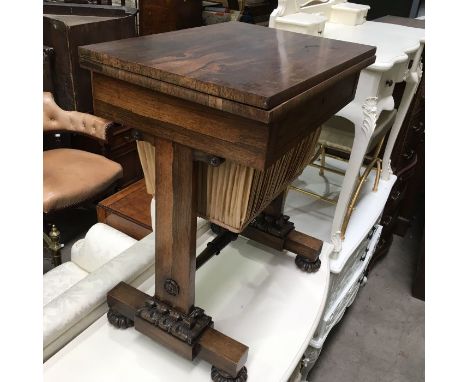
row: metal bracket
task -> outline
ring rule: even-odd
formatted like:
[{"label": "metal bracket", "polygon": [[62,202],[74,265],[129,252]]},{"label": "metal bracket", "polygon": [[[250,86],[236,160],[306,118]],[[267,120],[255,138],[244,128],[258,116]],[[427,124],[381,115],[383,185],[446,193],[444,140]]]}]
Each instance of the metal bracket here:
[{"label": "metal bracket", "polygon": [[225,162],[225,159],[214,155],[208,154],[194,149],[193,154],[194,160],[197,161],[205,163],[213,167],[217,167],[221,165],[221,164]]}]

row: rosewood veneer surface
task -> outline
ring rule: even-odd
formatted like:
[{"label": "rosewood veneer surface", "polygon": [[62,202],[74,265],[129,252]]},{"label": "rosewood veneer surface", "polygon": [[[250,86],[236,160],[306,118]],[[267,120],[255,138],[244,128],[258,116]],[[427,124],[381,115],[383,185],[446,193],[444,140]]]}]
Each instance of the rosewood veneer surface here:
[{"label": "rosewood veneer surface", "polygon": [[[80,48],[81,64],[93,72],[94,105],[96,114],[134,126],[146,132],[259,169],[264,169],[340,109],[353,99],[359,71],[375,61],[375,47],[315,37],[236,22],[230,22],[166,33],[91,45]],[[157,110],[149,106],[158,104]]]}]

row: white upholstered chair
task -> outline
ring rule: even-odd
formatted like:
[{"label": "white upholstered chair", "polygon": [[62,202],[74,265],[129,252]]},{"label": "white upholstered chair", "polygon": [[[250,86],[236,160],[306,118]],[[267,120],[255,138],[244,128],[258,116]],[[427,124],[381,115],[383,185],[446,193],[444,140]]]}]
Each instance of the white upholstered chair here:
[{"label": "white upholstered chair", "polygon": [[[43,275],[43,358],[47,359],[107,311],[105,300],[107,292],[115,286],[119,281],[125,281],[133,285],[137,285],[154,273],[154,256],[148,256],[146,251],[138,251],[134,246],[136,240],[102,223],[96,223],[88,232],[85,238],[77,241],[73,246],[71,252],[71,260],[60,265]],[[140,242],[138,246],[154,245],[154,238],[150,243]],[[126,251],[132,246],[132,251]]]}]

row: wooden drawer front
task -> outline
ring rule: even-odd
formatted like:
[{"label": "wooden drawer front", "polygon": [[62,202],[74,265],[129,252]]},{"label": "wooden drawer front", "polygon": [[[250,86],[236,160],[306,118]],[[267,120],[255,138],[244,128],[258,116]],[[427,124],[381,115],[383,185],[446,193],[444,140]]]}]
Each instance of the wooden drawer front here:
[{"label": "wooden drawer front", "polygon": [[100,202],[97,207],[98,221],[109,225],[137,239],[141,238],[152,232],[150,208],[152,196],[146,193],[146,188],[144,180],[140,180]]},{"label": "wooden drawer front", "polygon": [[[115,121],[124,125],[135,126],[143,133],[170,140],[207,153],[214,154],[243,165],[257,169],[264,170],[315,130],[324,122],[353,100],[359,73],[353,73],[325,89],[311,95],[306,100],[298,99],[294,101],[297,105],[290,108],[281,106],[267,111],[255,111],[263,117],[248,118],[171,96],[120,80],[93,73],[94,109],[96,115]],[[119,97],[123,93],[127,94],[125,98]]]}]

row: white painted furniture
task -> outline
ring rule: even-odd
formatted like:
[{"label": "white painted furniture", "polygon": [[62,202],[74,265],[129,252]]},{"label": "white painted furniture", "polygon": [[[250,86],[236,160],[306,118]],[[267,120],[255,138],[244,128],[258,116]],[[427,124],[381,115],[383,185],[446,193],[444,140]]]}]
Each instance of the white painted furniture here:
[{"label": "white painted furniture", "polygon": [[[365,284],[364,274],[374,252],[382,228],[378,223],[391,190],[396,179],[396,175],[391,175],[389,180],[381,180],[378,191],[372,191],[375,175],[372,171],[363,188],[350,221],[348,231],[339,256],[335,256],[332,244],[329,239],[333,228],[333,222],[336,206],[320,199],[312,199],[308,196],[294,191],[289,192],[286,200],[285,213],[290,216],[298,230],[318,238],[324,241],[324,248],[332,248],[329,262],[330,278],[325,306],[322,316],[304,358],[304,376],[314,364],[331,329],[339,322],[348,306],[352,303],[361,285]],[[341,191],[342,176],[328,171],[321,177],[318,168],[309,166],[293,184],[298,187],[308,189],[314,189],[330,198],[336,197]],[[333,158],[329,158],[327,166],[340,171],[346,170],[347,163]]]},{"label": "white painted furniture", "polygon": [[[396,138],[422,75],[420,62],[425,40],[425,29],[405,27],[399,25],[367,21],[357,25],[348,25],[331,22],[333,12],[338,8],[349,7],[351,10],[354,6],[342,0],[331,0],[322,4],[302,7],[297,0],[279,0],[278,6],[270,17],[270,27],[289,30],[307,34],[310,26],[302,27],[307,18],[313,24],[318,16],[324,17],[328,20],[325,24],[321,36],[334,39],[376,46],[376,62],[361,72],[355,99],[336,114],[349,120],[355,125],[355,136],[349,163],[345,177],[342,183],[330,239],[334,243],[336,256],[340,253],[344,238],[341,231],[347,207],[352,196],[358,175],[378,118],[382,110],[394,110],[393,91],[396,82],[406,81],[407,85],[388,140],[383,159],[383,179],[388,180],[391,174],[390,157]],[[293,15],[301,14],[302,23],[294,22]],[[339,22],[339,16],[332,19]]]},{"label": "white painted furniture", "polygon": [[[345,163],[327,158],[327,166],[346,171],[344,178],[328,172],[321,178],[317,169],[307,168],[294,186],[309,189],[320,194],[329,193],[329,197],[336,196],[338,200],[336,207],[319,200],[314,201],[295,192],[289,192],[287,205],[296,207],[291,211],[285,211],[290,215],[303,210],[309,214],[307,226],[295,225],[302,231],[333,245],[334,249],[330,259],[331,278],[327,301],[321,321],[312,340],[306,356],[309,361],[309,368],[313,365],[331,328],[340,320],[345,310],[353,301],[363,278],[363,273],[373,253],[381,228],[378,223],[395,178],[392,174],[390,157],[398,134],[422,75],[421,58],[425,41],[425,29],[411,28],[393,24],[365,21],[365,10],[359,5],[353,5],[341,0],[324,1],[320,4],[304,6],[297,0],[279,0],[278,7],[270,16],[270,27],[358,43],[376,46],[376,62],[361,72],[354,100],[336,114],[354,123],[354,137],[349,163]],[[359,174],[363,171],[362,164],[381,112],[394,110],[393,91],[396,83],[406,81],[406,87],[389,136],[383,157],[382,176],[377,193],[371,190],[375,174],[369,176],[355,211],[353,212],[345,236],[342,231],[347,208],[353,194]],[[323,29],[322,33],[309,33],[315,28],[307,23],[316,25],[316,29]],[[347,7],[348,15],[339,15],[336,10],[345,11]],[[311,204],[313,212],[306,208],[306,204]],[[357,12],[353,20],[352,11],[353,7]],[[317,20],[318,16],[327,20]],[[299,14],[301,22],[296,21]]]},{"label": "white painted furniture", "polygon": [[332,12],[331,10],[329,22],[335,23],[354,26],[359,25],[365,22],[370,6],[366,5],[350,3],[345,1],[339,2],[334,1],[337,3],[331,6]]},{"label": "white painted furniture", "polygon": [[84,239],[78,240],[73,246],[71,252],[71,260],[60,265],[43,275],[43,356],[45,360],[93,322],[106,311],[105,298],[108,288],[113,286],[116,281],[125,280],[132,283],[147,279],[153,271],[152,266],[154,259],[143,254],[131,259],[126,256],[118,256],[125,250],[134,244],[136,240],[102,223],[97,223],[89,230]]},{"label": "white painted furniture", "polygon": [[[240,237],[196,272],[196,306],[202,306],[213,317],[215,328],[249,346],[249,356],[247,362],[248,382],[286,382],[296,368],[316,329],[325,303],[329,276],[328,256],[333,247],[327,244],[321,255],[322,266],[316,274],[301,273],[294,264],[293,258],[256,243]],[[141,382],[174,381],[207,382],[211,364],[201,361],[192,362],[184,359],[133,329],[119,330],[109,324],[106,317],[102,317],[51,358],[44,365],[44,382],[68,382],[137,381]],[[124,252],[130,257],[140,253],[153,256],[154,240],[151,235]],[[201,251],[214,236],[207,231],[197,244],[197,252]],[[152,295],[155,280],[151,277],[138,287]]]}]

